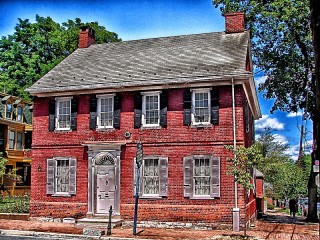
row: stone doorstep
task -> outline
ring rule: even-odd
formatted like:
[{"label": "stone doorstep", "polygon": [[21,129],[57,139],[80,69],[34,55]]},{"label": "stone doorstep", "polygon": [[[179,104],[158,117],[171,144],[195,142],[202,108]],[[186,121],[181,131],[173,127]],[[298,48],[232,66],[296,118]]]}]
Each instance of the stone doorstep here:
[{"label": "stone doorstep", "polygon": [[[81,226],[94,228],[98,228],[98,229],[102,228],[107,229],[109,221],[109,219],[105,218],[81,218],[83,219],[79,219],[76,221],[76,225]],[[122,226],[122,219],[112,217],[111,222],[111,227],[113,228]]]}]

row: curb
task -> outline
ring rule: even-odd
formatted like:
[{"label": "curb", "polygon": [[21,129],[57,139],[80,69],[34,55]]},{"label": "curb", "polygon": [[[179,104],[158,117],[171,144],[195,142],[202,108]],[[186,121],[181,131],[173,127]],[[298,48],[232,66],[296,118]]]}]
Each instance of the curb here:
[{"label": "curb", "polygon": [[44,232],[28,231],[12,230],[0,229],[0,236],[14,236],[19,237],[17,236],[32,237],[40,237],[43,239],[59,240],[63,240],[74,239],[72,240],[80,239],[78,240],[86,239],[90,239],[95,240],[93,239],[106,240],[138,240],[136,239],[143,240],[149,240],[151,239],[135,238],[114,237],[110,236],[100,236],[102,237],[96,236],[89,236],[77,234],[70,234],[52,233]]}]

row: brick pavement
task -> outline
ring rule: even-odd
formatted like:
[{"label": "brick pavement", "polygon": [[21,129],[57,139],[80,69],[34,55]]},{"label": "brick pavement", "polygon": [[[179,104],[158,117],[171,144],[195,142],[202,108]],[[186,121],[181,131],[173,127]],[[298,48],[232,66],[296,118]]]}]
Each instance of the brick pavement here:
[{"label": "brick pavement", "polygon": [[[247,231],[248,239],[287,240],[319,240],[319,224],[311,223],[304,222],[304,217],[297,217],[294,219],[284,213],[268,212],[268,214],[256,222],[255,226],[251,228]],[[112,232],[111,239],[161,239],[165,240],[186,239],[192,239],[196,240],[205,239],[209,240],[235,239],[240,240],[244,232],[234,232],[226,230],[201,230],[179,229],[170,229],[152,228],[138,229],[138,233],[141,230],[137,237],[132,235],[132,228],[123,227],[113,229]],[[28,221],[6,220],[0,220],[0,233],[2,236],[1,229],[8,229],[25,230],[36,232],[40,231],[47,232],[55,232],[55,234],[64,233],[62,234],[69,233],[78,234],[79,237],[74,239],[83,239],[82,230],[77,226],[60,223],[48,223]],[[107,236],[98,239],[109,239]]]}]

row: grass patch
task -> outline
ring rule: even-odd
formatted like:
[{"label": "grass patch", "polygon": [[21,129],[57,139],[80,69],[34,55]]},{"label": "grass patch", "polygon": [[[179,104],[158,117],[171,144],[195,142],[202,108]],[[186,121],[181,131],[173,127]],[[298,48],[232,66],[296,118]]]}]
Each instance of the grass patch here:
[{"label": "grass patch", "polygon": [[0,194],[0,213],[29,213],[30,203],[30,197],[28,196],[11,196],[13,197],[5,196],[1,196]]}]

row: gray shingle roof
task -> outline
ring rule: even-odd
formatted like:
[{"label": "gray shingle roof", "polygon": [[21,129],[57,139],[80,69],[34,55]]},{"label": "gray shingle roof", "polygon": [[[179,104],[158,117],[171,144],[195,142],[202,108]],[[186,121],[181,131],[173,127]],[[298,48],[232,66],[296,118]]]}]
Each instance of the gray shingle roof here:
[{"label": "gray shingle roof", "polygon": [[246,57],[248,52],[249,42],[249,34],[247,31],[242,33],[227,34],[223,32],[209,33],[139,40],[100,44],[95,44],[87,48],[78,49],[70,55],[47,74],[37,81],[34,85],[27,89],[31,94],[57,92],[61,92],[71,90],[79,90],[136,86],[192,82],[202,78],[212,77],[235,76],[245,74],[252,74],[245,71]]}]

